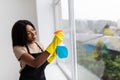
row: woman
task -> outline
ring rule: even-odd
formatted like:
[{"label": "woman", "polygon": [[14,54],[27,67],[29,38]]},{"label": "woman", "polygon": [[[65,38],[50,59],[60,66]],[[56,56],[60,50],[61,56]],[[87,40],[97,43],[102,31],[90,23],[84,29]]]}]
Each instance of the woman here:
[{"label": "woman", "polygon": [[109,25],[105,25],[104,29],[104,33],[102,33],[106,36],[114,36],[114,33],[111,29]]},{"label": "woman", "polygon": [[[20,73],[20,77],[19,80],[46,80],[45,77],[44,71],[47,64],[54,60],[56,56],[55,52],[56,46],[60,44],[62,42],[64,35],[62,30],[58,31],[55,35],[52,42],[49,45],[45,51],[42,44],[43,43],[40,43],[36,42],[37,35],[36,30],[34,26],[30,21],[26,20],[21,20],[17,21],[13,26],[12,31],[12,38],[13,50],[16,57],[20,63],[21,67]],[[50,58],[47,57],[51,56],[50,57]]]}]

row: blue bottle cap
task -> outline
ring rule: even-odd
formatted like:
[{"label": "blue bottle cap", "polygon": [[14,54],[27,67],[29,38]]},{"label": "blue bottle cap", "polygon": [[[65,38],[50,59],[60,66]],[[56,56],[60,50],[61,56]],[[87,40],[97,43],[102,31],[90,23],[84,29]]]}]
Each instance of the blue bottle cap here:
[{"label": "blue bottle cap", "polygon": [[57,46],[56,51],[57,56],[60,58],[67,58],[68,54],[68,50],[66,46]]}]

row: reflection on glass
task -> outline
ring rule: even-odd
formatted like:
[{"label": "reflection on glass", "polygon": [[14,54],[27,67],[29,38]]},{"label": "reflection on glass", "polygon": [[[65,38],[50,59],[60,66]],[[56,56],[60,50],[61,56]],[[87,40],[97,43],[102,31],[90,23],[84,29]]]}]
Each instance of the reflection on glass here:
[{"label": "reflection on glass", "polygon": [[76,30],[76,34],[77,42],[76,40],[77,48],[77,52],[78,74],[79,80],[120,80],[120,18],[119,20],[120,13],[119,8],[120,2],[117,1],[119,0],[73,0],[75,1],[74,5],[75,13],[75,20]]},{"label": "reflection on glass", "polygon": [[94,78],[93,80],[99,80],[95,78],[95,76],[96,76],[101,79],[104,80],[119,80],[120,78],[119,74],[120,64],[119,65],[120,61],[120,49],[119,51],[120,47],[120,37],[115,38],[117,37],[108,36],[104,36],[94,39],[91,40],[80,44],[79,41],[77,45],[78,60],[78,64],[81,66],[86,67],[84,68],[91,72],[91,74],[94,74]]},{"label": "reflection on glass", "polygon": [[[76,33],[76,45],[77,54],[78,74],[78,80],[120,80],[120,35],[120,12],[119,7],[120,3],[118,1],[120,0],[74,0],[74,6]],[[65,34],[64,44],[67,46],[69,53],[68,57],[67,58],[62,60],[58,58],[58,63],[61,68],[66,72],[67,72],[69,79],[67,80],[71,80],[72,66],[71,68],[72,57],[71,52],[70,33],[69,20],[68,15],[69,17],[68,8],[68,0],[60,0],[60,1],[56,6],[56,29],[58,29],[59,28],[64,30]]]}]

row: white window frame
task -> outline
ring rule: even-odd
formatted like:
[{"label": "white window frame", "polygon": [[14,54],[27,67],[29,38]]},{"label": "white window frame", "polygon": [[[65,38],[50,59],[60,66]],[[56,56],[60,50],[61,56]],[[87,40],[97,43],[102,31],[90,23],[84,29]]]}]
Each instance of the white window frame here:
[{"label": "white window frame", "polygon": [[[72,49],[71,52],[72,50],[71,54],[72,52],[72,72],[71,70],[72,74],[72,79],[68,78],[68,79],[73,80],[78,80],[78,76],[77,72],[78,74],[77,69],[77,60],[76,45],[76,30],[75,26],[74,11],[74,0],[68,0],[68,4],[69,18],[70,33],[71,37],[70,35],[70,41]],[[59,4],[61,0],[55,0],[53,1],[54,9],[54,16],[55,14],[54,19],[55,24],[53,25],[55,25],[55,29],[56,29],[60,26],[61,26],[60,20],[61,18],[61,7],[56,6],[59,5],[61,4]]]}]

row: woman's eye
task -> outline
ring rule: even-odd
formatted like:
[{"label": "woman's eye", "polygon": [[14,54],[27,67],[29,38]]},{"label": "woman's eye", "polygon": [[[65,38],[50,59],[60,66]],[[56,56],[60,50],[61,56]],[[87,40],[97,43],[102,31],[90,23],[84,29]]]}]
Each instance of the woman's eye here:
[{"label": "woman's eye", "polygon": [[30,33],[27,33],[27,35],[30,35]]},{"label": "woman's eye", "polygon": [[31,31],[35,31],[35,29],[31,29]]}]

